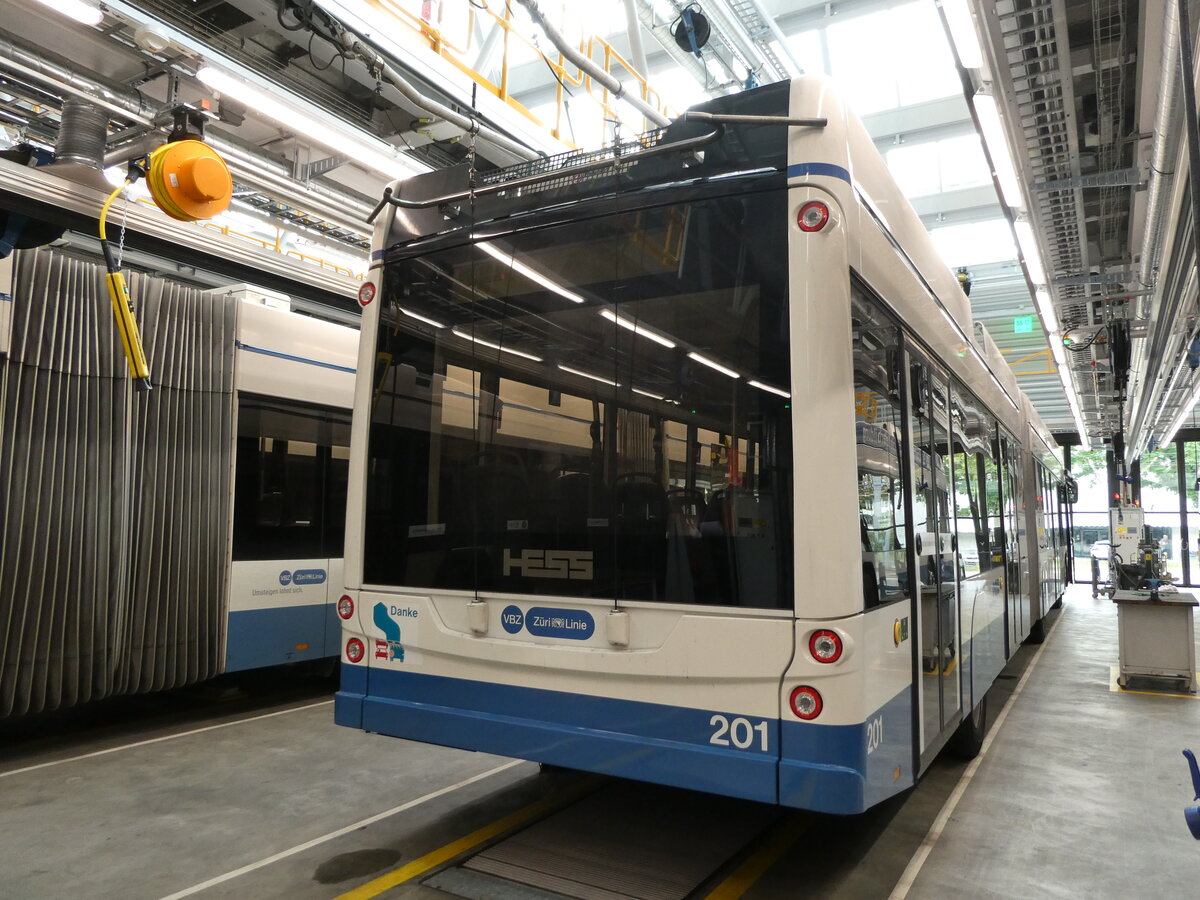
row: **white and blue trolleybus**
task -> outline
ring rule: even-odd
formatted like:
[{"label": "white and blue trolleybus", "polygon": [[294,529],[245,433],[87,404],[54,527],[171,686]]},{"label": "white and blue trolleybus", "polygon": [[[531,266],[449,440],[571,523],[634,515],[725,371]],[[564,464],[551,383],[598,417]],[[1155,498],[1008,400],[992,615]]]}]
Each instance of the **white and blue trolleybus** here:
[{"label": "white and blue trolleybus", "polygon": [[594,153],[572,153],[487,173],[455,168],[394,183],[377,218],[357,371],[352,433],[338,723],[373,732],[837,814],[858,812],[910,786],[948,741],[970,755],[983,739],[988,688],[1061,591],[1062,569],[1040,561],[1063,545],[1042,489],[1060,477],[1047,433],[988,337],[974,329],[968,302],[861,125],[823,79],[802,78],[711,101],[660,130]]}]

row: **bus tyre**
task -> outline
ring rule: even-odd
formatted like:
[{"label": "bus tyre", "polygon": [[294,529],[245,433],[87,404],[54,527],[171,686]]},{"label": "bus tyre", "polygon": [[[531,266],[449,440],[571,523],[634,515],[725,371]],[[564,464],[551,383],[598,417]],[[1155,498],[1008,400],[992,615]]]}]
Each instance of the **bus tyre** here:
[{"label": "bus tyre", "polygon": [[1046,619],[1043,617],[1034,623],[1026,640],[1027,644],[1040,644],[1044,642],[1046,635],[1044,624]]},{"label": "bus tyre", "polygon": [[986,693],[979,703],[960,724],[946,747],[952,755],[958,758],[966,760],[974,759],[979,753],[983,744],[987,729],[987,698]]}]

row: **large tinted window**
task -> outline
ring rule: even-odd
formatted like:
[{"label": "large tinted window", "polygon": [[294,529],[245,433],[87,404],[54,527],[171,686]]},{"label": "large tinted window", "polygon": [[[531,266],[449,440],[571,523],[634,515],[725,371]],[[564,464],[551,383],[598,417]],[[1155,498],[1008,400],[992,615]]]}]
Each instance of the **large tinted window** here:
[{"label": "large tinted window", "polygon": [[767,607],[790,607],[791,451],[784,191],[775,188],[623,212],[601,209],[565,222],[388,261],[369,452],[364,578],[370,584]]},{"label": "large tinted window", "polygon": [[900,331],[856,283],[852,309],[854,350],[856,439],[864,601],[865,608],[910,597],[905,538],[904,497],[906,479],[903,458],[903,435],[900,346]]},{"label": "large tinted window", "polygon": [[343,552],[346,491],[349,451],[349,412],[272,399],[243,396],[239,397],[234,520],[233,560],[340,558]]}]

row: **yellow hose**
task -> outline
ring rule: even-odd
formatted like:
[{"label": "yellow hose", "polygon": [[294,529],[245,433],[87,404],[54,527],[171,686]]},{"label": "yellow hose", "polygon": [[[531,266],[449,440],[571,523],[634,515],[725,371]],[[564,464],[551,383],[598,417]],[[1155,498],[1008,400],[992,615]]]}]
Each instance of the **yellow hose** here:
[{"label": "yellow hose", "polygon": [[106,226],[107,217],[112,204],[131,182],[129,178],[122,185],[113,190],[103,205],[99,217],[99,234],[106,264],[105,284],[109,295],[118,331],[131,375],[139,389],[147,390],[151,388],[149,367],[145,356],[133,311],[133,304],[126,284],[113,256],[107,241]]},{"label": "yellow hose", "polygon": [[109,210],[112,204],[131,182],[128,178],[123,183],[123,184],[114,189],[105,202],[102,207],[99,219],[99,236],[101,240],[107,240],[106,229],[106,221]]}]

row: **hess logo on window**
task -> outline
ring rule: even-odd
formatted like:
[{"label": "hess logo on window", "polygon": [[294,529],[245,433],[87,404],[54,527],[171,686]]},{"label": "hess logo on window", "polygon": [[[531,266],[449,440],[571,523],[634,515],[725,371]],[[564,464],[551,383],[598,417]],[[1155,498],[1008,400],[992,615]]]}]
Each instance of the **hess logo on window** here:
[{"label": "hess logo on window", "polygon": [[593,576],[593,551],[550,550],[524,549],[518,556],[506,547],[503,552],[502,574],[507,577],[514,573],[525,577],[576,580],[591,580]]}]

